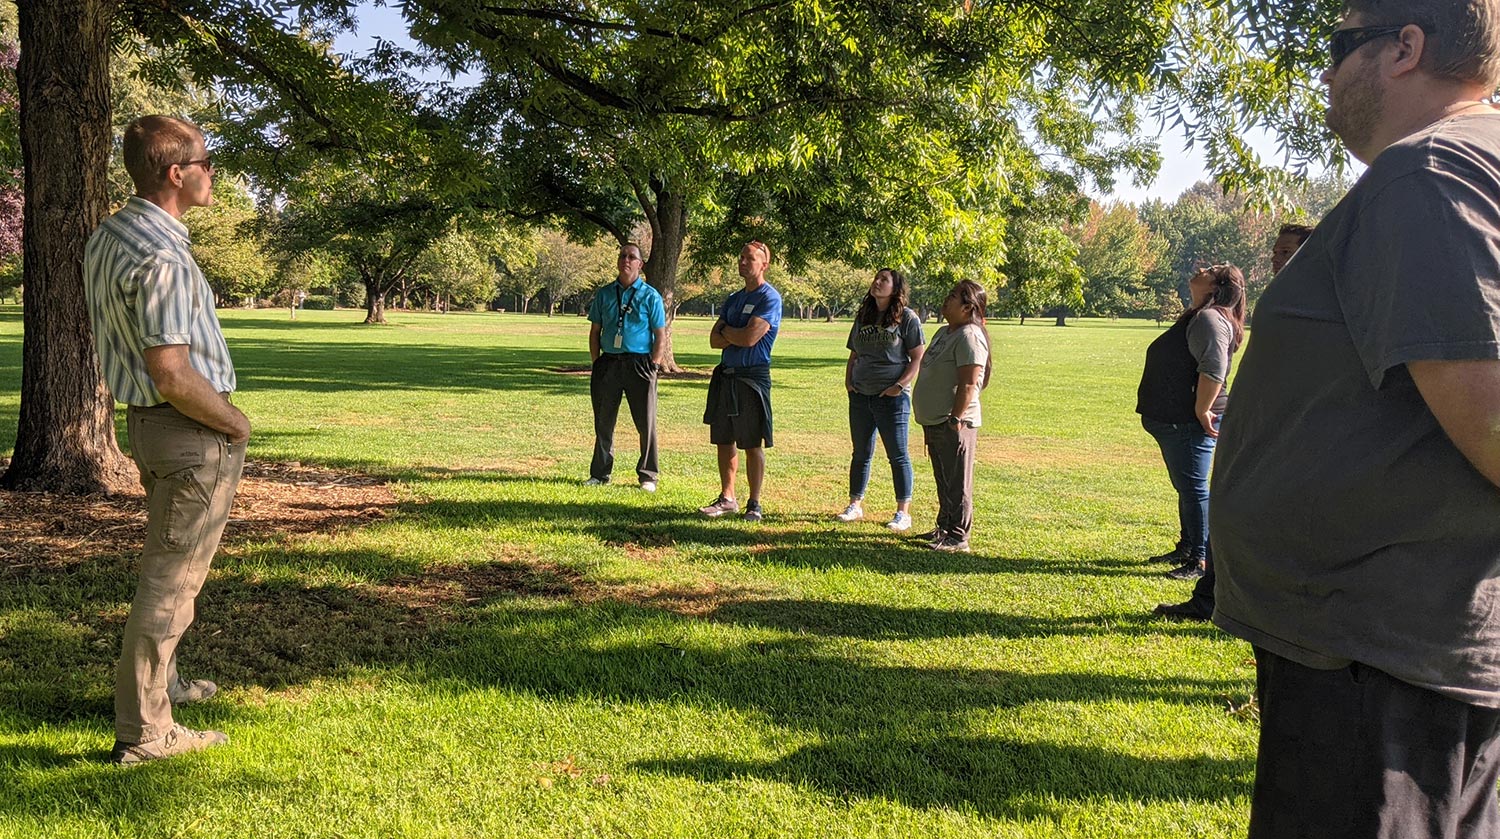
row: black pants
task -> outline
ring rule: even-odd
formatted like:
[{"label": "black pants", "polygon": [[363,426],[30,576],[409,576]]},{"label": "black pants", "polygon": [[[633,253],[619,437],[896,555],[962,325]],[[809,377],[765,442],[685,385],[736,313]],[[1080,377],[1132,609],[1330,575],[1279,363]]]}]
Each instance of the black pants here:
[{"label": "black pants", "polygon": [[1474,706],[1412,685],[1358,663],[1336,670],[1316,670],[1256,647],[1257,694],[1263,715],[1249,833],[1251,839],[1487,839],[1500,836],[1496,789],[1500,766],[1500,710]]},{"label": "black pants", "polygon": [[610,477],[614,465],[613,440],[622,394],[627,400],[632,418],[640,438],[640,456],[636,469],[639,481],[656,481],[658,477],[658,452],[656,430],[657,392],[657,375],[647,355],[601,353],[591,369],[590,390],[594,418],[596,439],[590,471],[591,477],[605,479]]}]

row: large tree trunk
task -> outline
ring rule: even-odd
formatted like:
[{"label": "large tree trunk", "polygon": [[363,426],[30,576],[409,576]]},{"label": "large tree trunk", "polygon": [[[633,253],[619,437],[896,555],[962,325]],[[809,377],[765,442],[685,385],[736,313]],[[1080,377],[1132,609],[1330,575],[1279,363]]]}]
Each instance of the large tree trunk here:
[{"label": "large tree trunk", "polygon": [[378,279],[367,274],[363,279],[366,295],[366,306],[367,314],[364,324],[386,324],[384,295],[385,291]]},{"label": "large tree trunk", "polygon": [[18,3],[21,50],[18,68],[21,143],[25,175],[23,228],[25,304],[20,414],[13,458],[0,483],[4,488],[82,494],[110,491],[135,479],[136,471],[119,449],[114,434],[114,402],[100,376],[85,299],[82,271],[83,243],[107,211],[107,175],[112,131],[109,74],[110,22],[116,10],[113,0],[22,0]]},{"label": "large tree trunk", "polygon": [[676,310],[675,287],[687,230],[687,210],[684,198],[681,194],[667,189],[659,183],[653,183],[655,202],[653,207],[644,207],[652,231],[652,243],[650,256],[643,267],[649,282],[662,295],[664,307],[667,314],[666,349],[663,356],[662,369],[670,373],[682,372],[675,361],[674,328]]}]

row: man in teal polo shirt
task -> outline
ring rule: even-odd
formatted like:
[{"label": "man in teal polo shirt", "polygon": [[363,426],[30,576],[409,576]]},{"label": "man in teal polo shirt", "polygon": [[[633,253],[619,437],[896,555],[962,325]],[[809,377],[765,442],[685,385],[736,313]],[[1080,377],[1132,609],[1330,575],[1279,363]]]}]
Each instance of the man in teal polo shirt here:
[{"label": "man in teal polo shirt", "polygon": [[642,490],[655,492],[658,478],[656,425],[657,373],[666,345],[666,324],[663,300],[660,294],[640,277],[643,260],[639,246],[627,243],[619,250],[616,279],[598,290],[589,309],[590,330],[589,347],[592,360],[590,387],[596,436],[590,476],[584,483],[592,487],[610,482],[613,465],[613,438],[622,394],[626,399],[640,439],[640,457],[635,470]]}]

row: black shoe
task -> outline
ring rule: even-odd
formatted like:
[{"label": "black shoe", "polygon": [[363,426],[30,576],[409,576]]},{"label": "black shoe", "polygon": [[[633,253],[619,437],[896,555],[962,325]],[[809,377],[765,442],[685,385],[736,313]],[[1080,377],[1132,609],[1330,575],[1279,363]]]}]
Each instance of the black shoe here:
[{"label": "black shoe", "polygon": [[1147,561],[1153,563],[1171,563],[1175,565],[1179,565],[1188,562],[1191,558],[1190,554],[1180,547],[1174,547],[1172,550],[1166,553],[1149,557]]},{"label": "black shoe", "polygon": [[1164,573],[1171,579],[1189,581],[1202,578],[1206,572],[1201,560],[1190,560],[1180,566]]},{"label": "black shoe", "polygon": [[938,540],[944,536],[943,530],[939,528],[935,528],[932,530],[909,536],[915,540],[928,542],[930,543]]},{"label": "black shoe", "polygon": [[1158,604],[1153,611],[1154,615],[1177,621],[1207,622],[1211,620],[1211,613],[1207,613],[1191,601],[1177,604]]}]

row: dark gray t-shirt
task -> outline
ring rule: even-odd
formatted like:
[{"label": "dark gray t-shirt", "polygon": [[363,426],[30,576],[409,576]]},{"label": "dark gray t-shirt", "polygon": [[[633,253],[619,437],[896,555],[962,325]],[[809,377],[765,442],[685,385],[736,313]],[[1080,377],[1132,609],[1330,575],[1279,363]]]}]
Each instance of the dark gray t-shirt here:
[{"label": "dark gray t-shirt", "polygon": [[1232,633],[1309,667],[1336,668],[1354,660],[1467,703],[1500,708],[1500,490],[1486,480],[1451,443],[1419,394],[1405,366],[1411,360],[1500,359],[1500,114],[1450,118],[1387,148],[1269,286],[1256,308],[1254,333],[1236,379],[1232,410],[1224,418],[1212,482],[1211,525],[1217,574],[1215,623]]},{"label": "dark gray t-shirt", "polygon": [[845,346],[856,354],[851,382],[856,392],[868,396],[877,395],[895,384],[905,370],[911,349],[924,345],[923,330],[917,315],[909,308],[905,308],[900,323],[893,326],[863,325],[855,321]]}]

